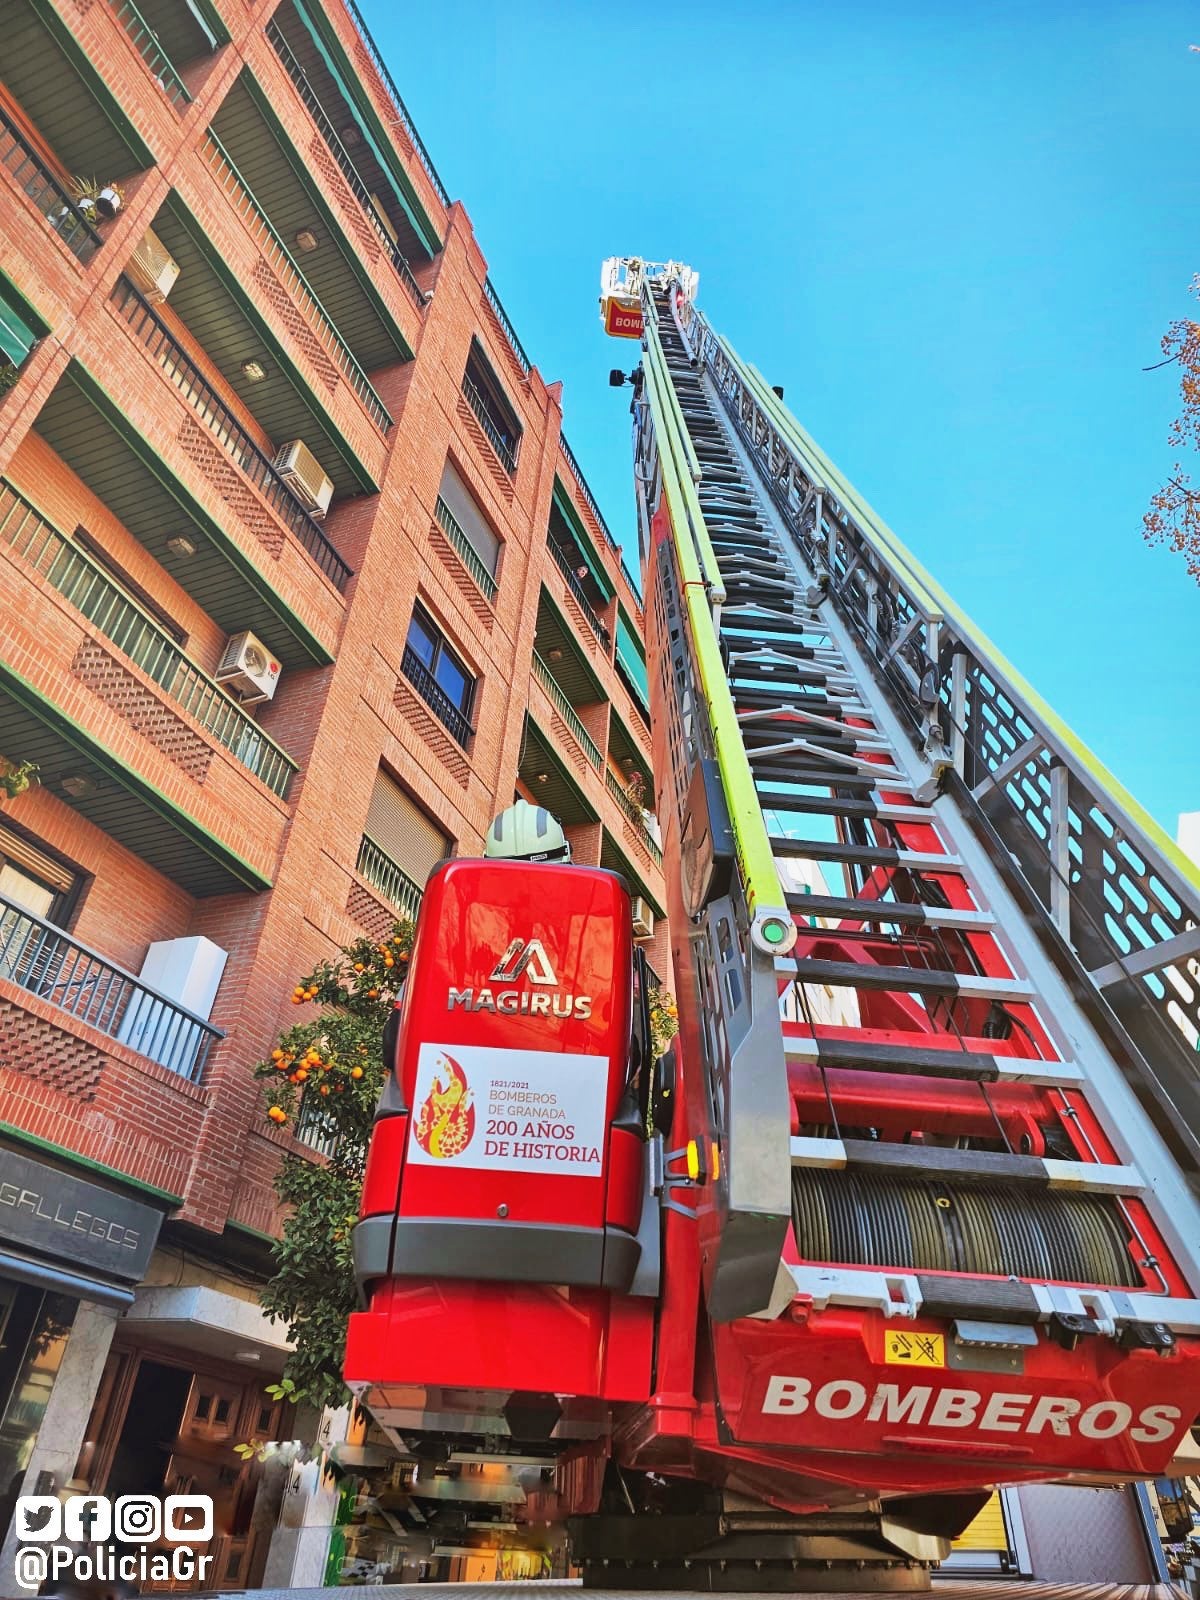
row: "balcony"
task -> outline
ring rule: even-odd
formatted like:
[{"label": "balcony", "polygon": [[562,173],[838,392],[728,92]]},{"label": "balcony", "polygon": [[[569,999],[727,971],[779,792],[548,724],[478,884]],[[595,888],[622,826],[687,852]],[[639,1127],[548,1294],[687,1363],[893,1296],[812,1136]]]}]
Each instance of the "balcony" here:
[{"label": "balcony", "polygon": [[548,809],[565,827],[598,822],[599,812],[579,774],[569,759],[560,739],[538,725],[536,707],[525,716],[518,777],[537,803]]},{"label": "balcony", "polygon": [[0,896],[0,976],[59,1010],[187,1080],[198,1081],[214,1044],[224,1036],[220,1030],[148,987],[131,974],[72,938],[69,934]]},{"label": "balcony", "polygon": [[396,912],[398,920],[415,920],[420,906],[423,891],[403,869],[369,835],[364,834],[361,840],[356,865],[359,875],[376,890]]},{"label": "balcony", "polygon": [[468,374],[464,374],[462,382],[462,392],[483,430],[500,463],[510,477],[515,474],[517,457],[515,448],[509,445],[495,420],[484,396]]},{"label": "balcony", "polygon": [[601,752],[594,742],[547,666],[535,651],[532,658],[533,675],[544,689],[554,706],[592,766],[598,771],[602,762]]},{"label": "balcony", "polygon": [[215,681],[186,659],[171,637],[116,586],[96,563],[49,524],[44,518],[5,481],[0,479],[0,542],[44,577],[47,582],[187,714],[276,795],[285,799],[297,766]]},{"label": "balcony", "polygon": [[352,571],[328,540],[319,524],[305,511],[277,473],[272,463],[255,445],[171,335],[165,325],[133,286],[122,276],[114,292],[113,303],[157,363],[206,424],[338,591],[344,592]]},{"label": "balcony", "polygon": [[611,647],[611,635],[598,616],[580,578],[570,564],[570,556],[551,538],[548,542],[553,558],[566,583],[571,594],[580,608],[589,626],[607,652]]},{"label": "balcony", "polygon": [[0,108],[0,163],[12,176],[16,184],[45,217],[52,230],[81,262],[88,262],[103,241],[80,212],[48,167]]},{"label": "balcony", "polygon": [[200,3],[180,4],[175,0],[115,0],[116,17],[143,59],[162,92],[176,110],[182,113],[192,99],[180,71],[199,57],[211,55],[228,37],[215,10],[207,5],[208,20],[203,16]]},{"label": "balcony", "polygon": [[606,784],[609,793],[634,829],[638,841],[658,867],[662,866],[662,850],[647,829],[641,808],[630,798],[622,784],[610,770],[605,770]]},{"label": "balcony", "polygon": [[426,300],[407,259],[399,248],[390,222],[385,220],[310,81],[277,21],[273,19],[267,23],[266,33],[298,91],[332,156],[341,170],[364,216],[414,304],[423,312]]},{"label": "balcony", "polygon": [[564,435],[560,435],[560,443],[562,451],[580,494],[591,512],[609,548],[619,557],[620,549],[606,522],[594,497],[575,455]]},{"label": "balcony", "polygon": [[469,749],[474,730],[469,720],[444,692],[432,674],[411,646],[406,644],[402,659],[402,672],[437,718],[448,730],[457,743],[465,749]]},{"label": "balcony", "polygon": [[494,601],[498,586],[495,578],[486,566],[465,532],[439,495],[435,508],[437,520],[473,580],[490,604]]},{"label": "balcony", "polygon": [[119,0],[115,14],[171,104],[180,112],[190,101],[191,97],[156,33],[131,0]]}]

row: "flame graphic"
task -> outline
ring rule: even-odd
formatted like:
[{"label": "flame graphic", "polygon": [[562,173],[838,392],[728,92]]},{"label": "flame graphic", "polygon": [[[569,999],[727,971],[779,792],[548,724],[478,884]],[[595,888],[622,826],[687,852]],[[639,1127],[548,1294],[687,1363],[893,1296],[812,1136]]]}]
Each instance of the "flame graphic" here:
[{"label": "flame graphic", "polygon": [[[466,1076],[460,1065],[446,1054],[439,1058],[429,1093],[420,1108],[414,1132],[415,1140],[425,1152],[437,1159],[451,1159],[461,1154],[473,1136],[475,1125],[475,1110]],[[442,1068],[446,1072],[446,1082],[442,1081]]]}]

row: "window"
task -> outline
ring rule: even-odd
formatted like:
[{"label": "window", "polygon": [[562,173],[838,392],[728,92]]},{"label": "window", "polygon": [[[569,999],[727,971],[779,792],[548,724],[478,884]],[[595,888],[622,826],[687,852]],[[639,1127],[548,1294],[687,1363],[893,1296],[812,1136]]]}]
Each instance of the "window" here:
[{"label": "window", "polygon": [[450,647],[426,611],[418,605],[414,609],[403,659],[403,670],[410,681],[459,743],[466,747],[473,731],[470,720],[475,690],[475,678]]},{"label": "window", "polygon": [[431,820],[388,773],[381,770],[377,775],[367,817],[365,832],[418,887],[423,887],[431,871],[451,852],[452,842],[447,834]]},{"label": "window", "polygon": [[463,392],[507,472],[514,474],[522,431],[515,414],[478,341],[473,339],[462,384]]},{"label": "window", "polygon": [[6,826],[0,825],[0,900],[42,919],[61,921],[71,899],[77,877],[64,865]]},{"label": "window", "polygon": [[[447,460],[438,493],[439,520],[473,572],[472,553],[492,581],[491,592],[495,591],[494,581],[498,569],[501,543],[484,517],[467,486],[451,462]],[[442,507],[449,513],[450,525],[442,514]],[[464,550],[459,538],[464,538],[468,548]]]}]

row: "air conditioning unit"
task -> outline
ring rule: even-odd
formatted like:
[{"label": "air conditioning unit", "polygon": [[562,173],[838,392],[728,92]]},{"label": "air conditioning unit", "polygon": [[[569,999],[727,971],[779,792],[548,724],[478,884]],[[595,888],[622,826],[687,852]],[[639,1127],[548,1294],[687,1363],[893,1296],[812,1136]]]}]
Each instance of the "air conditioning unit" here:
[{"label": "air conditioning unit", "polygon": [[215,675],[216,681],[237,692],[244,703],[253,704],[270,700],[275,693],[282,665],[251,632],[243,632],[230,638],[222,656]]},{"label": "air conditioning unit", "polygon": [[126,264],[126,275],[148,302],[158,305],[167,298],[179,275],[180,268],[163,243],[152,230],[147,230]]},{"label": "air conditioning unit", "polygon": [[635,896],[632,900],[632,918],[633,934],[636,939],[643,939],[652,937],[654,932],[654,913],[643,897]]},{"label": "air conditioning unit", "polygon": [[274,465],[278,474],[298,501],[315,517],[324,517],[331,501],[334,485],[324,472],[316,458],[302,441],[296,440],[283,446],[276,455]]}]

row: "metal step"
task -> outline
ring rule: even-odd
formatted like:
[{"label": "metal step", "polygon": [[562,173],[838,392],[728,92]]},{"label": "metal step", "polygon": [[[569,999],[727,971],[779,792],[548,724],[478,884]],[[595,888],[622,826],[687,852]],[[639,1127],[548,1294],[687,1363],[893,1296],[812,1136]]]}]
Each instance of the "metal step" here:
[{"label": "metal step", "polygon": [[943,908],[918,902],[893,902],[877,899],[865,899],[813,894],[788,894],[785,899],[789,908],[807,914],[874,923],[893,923],[905,926],[926,926],[971,931],[982,931],[994,927],[995,919],[990,913],[976,909]]},{"label": "metal step", "polygon": [[944,873],[962,874],[963,869],[962,859],[954,855],[923,852],[894,847],[853,845],[835,841],[792,839],[782,836],[771,836],[769,840],[773,855],[781,857],[799,857],[811,860],[870,866],[904,868],[933,874]]},{"label": "metal step", "polygon": [[[993,998],[1018,1001],[1034,1000],[1035,992],[1018,979],[962,974],[948,970],[809,958],[793,952],[797,967],[796,981],[868,990],[962,998]],[[819,939],[823,931],[805,929],[800,936]]]},{"label": "metal step", "polygon": [[1069,1188],[1078,1192],[1138,1194],[1146,1187],[1140,1174],[1133,1167],[1045,1158],[979,1150],[966,1150],[919,1144],[894,1144],[877,1141],[799,1136],[791,1139],[792,1166],[868,1169],[894,1177],[948,1179],[971,1182],[1016,1184],[1049,1189]]},{"label": "metal step", "polygon": [[789,1058],[813,1062],[822,1067],[843,1067],[847,1069],[982,1082],[1007,1082],[1049,1086],[1073,1086],[1084,1080],[1080,1067],[1073,1062],[1049,1062],[960,1050],[868,1040],[820,1038],[788,1031],[798,1025],[784,1023],[785,1049]]}]

